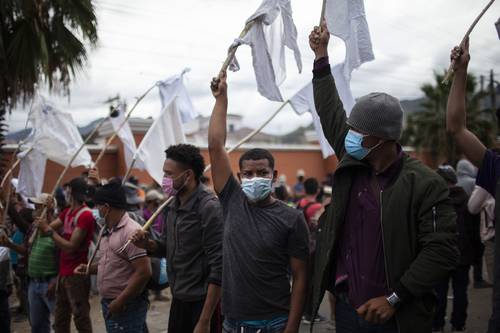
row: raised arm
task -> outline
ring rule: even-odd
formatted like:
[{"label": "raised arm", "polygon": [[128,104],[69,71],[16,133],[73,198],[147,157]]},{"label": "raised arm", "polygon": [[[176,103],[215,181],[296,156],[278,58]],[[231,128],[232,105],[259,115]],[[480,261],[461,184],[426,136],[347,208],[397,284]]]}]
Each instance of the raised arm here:
[{"label": "raised arm", "polygon": [[216,192],[220,193],[223,189],[232,172],[229,158],[225,148],[226,136],[227,132],[226,125],[227,110],[228,104],[227,92],[226,73],[222,72],[219,77],[212,80],[211,89],[216,101],[210,120],[208,136],[208,143],[210,158],[213,184]]},{"label": "raised arm", "polygon": [[315,106],[319,116],[325,137],[333,148],[339,159],[343,156],[345,149],[344,140],[348,130],[346,122],[346,114],[341,100],[339,96],[331,70],[328,58],[328,45],[330,36],[325,22],[321,27],[314,27],[309,37],[310,46],[315,54],[313,86]]},{"label": "raised arm", "polygon": [[448,99],[446,121],[447,130],[453,137],[459,149],[463,152],[467,159],[477,167],[481,167],[486,148],[478,138],[470,131],[466,128],[466,96],[467,74],[467,69],[470,58],[469,51],[469,40],[467,40],[462,48],[456,47],[451,51],[451,59],[455,61],[456,65],[455,70],[455,74]]}]

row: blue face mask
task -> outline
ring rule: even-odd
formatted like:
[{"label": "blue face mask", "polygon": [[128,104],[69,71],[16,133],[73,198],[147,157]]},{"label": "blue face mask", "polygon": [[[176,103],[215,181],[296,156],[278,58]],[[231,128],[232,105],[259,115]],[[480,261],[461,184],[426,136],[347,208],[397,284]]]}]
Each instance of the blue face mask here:
[{"label": "blue face mask", "polygon": [[374,148],[369,149],[362,146],[363,140],[365,136],[352,130],[349,130],[345,138],[345,148],[348,154],[357,160],[361,160],[365,158],[370,152]]},{"label": "blue face mask", "polygon": [[100,219],[101,218],[99,210],[97,208],[93,208],[95,209],[92,209],[92,214],[94,218],[96,221]]},{"label": "blue face mask", "polygon": [[272,179],[270,178],[255,177],[250,179],[244,178],[243,177],[241,185],[243,191],[247,197],[251,202],[257,202],[261,201],[265,199],[270,195],[272,188]]}]

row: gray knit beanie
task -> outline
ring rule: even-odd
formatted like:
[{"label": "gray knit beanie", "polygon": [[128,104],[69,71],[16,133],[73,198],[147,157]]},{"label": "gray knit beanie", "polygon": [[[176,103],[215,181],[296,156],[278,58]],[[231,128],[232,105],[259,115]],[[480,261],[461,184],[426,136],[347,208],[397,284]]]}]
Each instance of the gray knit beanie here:
[{"label": "gray knit beanie", "polygon": [[354,106],[346,123],[353,128],[368,134],[374,136],[384,139],[395,140],[399,140],[401,134],[402,128],[403,110],[398,99],[385,93],[371,93],[360,98]]}]

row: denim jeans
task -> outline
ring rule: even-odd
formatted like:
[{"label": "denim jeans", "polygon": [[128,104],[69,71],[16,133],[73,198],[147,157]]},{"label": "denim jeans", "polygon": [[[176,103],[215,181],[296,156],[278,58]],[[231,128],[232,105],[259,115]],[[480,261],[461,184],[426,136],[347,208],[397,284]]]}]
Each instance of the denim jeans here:
[{"label": "denim jeans", "polygon": [[50,333],[50,317],[55,305],[55,297],[49,298],[47,295],[49,280],[30,280],[28,288],[29,313],[32,330],[35,333]]},{"label": "denim jeans", "polygon": [[247,322],[234,320],[226,319],[223,324],[223,333],[281,333],[285,328],[289,317],[280,317],[275,319],[261,322],[263,324],[247,324]]},{"label": "denim jeans", "polygon": [[146,294],[137,297],[127,302],[123,311],[108,318],[108,311],[109,305],[112,301],[112,299],[102,299],[101,302],[103,316],[105,320],[106,331],[109,333],[139,333],[144,332],[146,325],[146,317],[149,304]]},{"label": "denim jeans", "polygon": [[393,319],[384,324],[378,325],[369,323],[359,316],[354,308],[349,304],[341,300],[337,300],[336,303],[335,313],[336,319],[336,332],[339,333],[396,333],[398,332],[395,320]]}]

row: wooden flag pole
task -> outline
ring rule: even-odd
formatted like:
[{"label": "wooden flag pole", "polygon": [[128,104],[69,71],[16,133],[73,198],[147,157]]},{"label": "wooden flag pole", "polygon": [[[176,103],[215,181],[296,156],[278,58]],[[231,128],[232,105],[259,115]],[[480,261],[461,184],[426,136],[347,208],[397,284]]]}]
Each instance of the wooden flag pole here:
[{"label": "wooden flag pole", "polygon": [[[4,176],[0,184],[0,188],[4,189],[3,188],[4,186],[6,181],[13,172],[14,170],[19,164],[21,160],[17,156],[18,151],[19,153],[19,145],[14,152],[13,155],[15,158],[14,162]],[[33,149],[33,147],[31,147],[27,150],[26,154],[29,154]]]},{"label": "wooden flag pole", "polygon": [[[162,212],[165,207],[172,202],[175,197],[176,196],[171,196],[161,205],[157,208],[157,209],[144,225],[142,226],[141,230],[143,231],[147,231],[161,212]],[[128,246],[131,242],[130,238],[124,245],[117,250],[117,253],[121,254]]]},{"label": "wooden flag pole", "polygon": [[[254,130],[241,140],[233,147],[228,150],[227,153],[229,154],[236,150],[251,139],[257,134],[275,118],[284,108],[290,101],[288,99],[287,101],[283,102],[281,106],[262,124],[256,129]],[[211,164],[210,164],[205,168],[204,173],[208,172],[211,168]]]},{"label": "wooden flag pole", "polygon": [[[236,53],[237,47],[238,49],[239,45],[237,45],[229,49],[227,57],[222,66],[219,73],[227,71],[228,68],[230,64]],[[240,34],[238,38],[241,39],[247,34],[253,25],[255,21],[249,21],[251,22],[247,22],[244,28]]]},{"label": "wooden flag pole", "polygon": [[[465,42],[469,37],[471,33],[479,21],[482,17],[495,1],[496,0],[490,0],[489,2],[484,8],[474,21],[467,31],[460,44],[460,48],[464,47]],[[442,84],[448,84],[450,79],[454,73],[455,61],[456,60],[452,60],[450,65],[448,69],[442,82]]]},{"label": "wooden flag pole", "polygon": [[152,86],[144,93],[138,98],[136,102],[126,115],[125,118],[118,128],[113,134],[106,142],[95,161],[95,163],[96,167],[102,158],[105,152],[114,139],[117,137],[118,133],[123,127],[126,124],[132,113],[140,102],[141,101],[148,95],[150,91],[154,89],[157,85],[155,84]]},{"label": "wooden flag pole", "polygon": [[326,4],[327,0],[323,0],[322,3],[321,15],[320,18],[318,27],[320,27],[321,28],[325,15],[326,8]]},{"label": "wooden flag pole", "polygon": [[130,165],[127,170],[125,175],[122,180],[122,185],[123,185],[127,182],[127,178],[129,177],[132,170],[136,162],[136,157],[134,157]]}]

